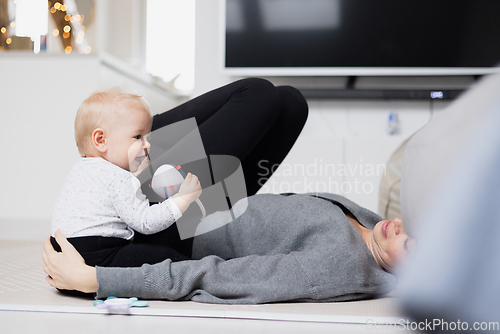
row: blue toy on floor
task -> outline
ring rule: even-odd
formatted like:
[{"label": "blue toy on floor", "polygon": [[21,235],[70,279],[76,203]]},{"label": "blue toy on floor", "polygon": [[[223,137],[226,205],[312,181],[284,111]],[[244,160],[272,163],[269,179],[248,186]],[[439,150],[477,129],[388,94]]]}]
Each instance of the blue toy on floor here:
[{"label": "blue toy on floor", "polygon": [[104,300],[93,300],[93,304],[96,308],[103,309],[128,309],[131,307],[148,307],[148,301],[139,301],[137,297],[125,298],[119,298],[111,296]]}]

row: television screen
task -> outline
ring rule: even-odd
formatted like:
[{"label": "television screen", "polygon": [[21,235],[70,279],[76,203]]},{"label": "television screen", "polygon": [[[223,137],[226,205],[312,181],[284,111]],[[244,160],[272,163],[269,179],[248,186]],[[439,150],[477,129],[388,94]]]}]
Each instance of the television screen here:
[{"label": "television screen", "polygon": [[489,74],[500,61],[500,1],[496,0],[254,0],[225,0],[224,46],[224,68],[237,74],[286,75],[384,75],[388,74],[415,75],[450,74]]}]

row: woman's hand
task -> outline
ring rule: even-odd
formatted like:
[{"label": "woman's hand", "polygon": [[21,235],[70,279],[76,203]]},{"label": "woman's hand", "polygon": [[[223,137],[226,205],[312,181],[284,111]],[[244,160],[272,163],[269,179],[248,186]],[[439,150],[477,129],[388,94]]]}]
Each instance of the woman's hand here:
[{"label": "woman's hand", "polygon": [[185,179],[181,185],[178,193],[172,197],[179,209],[183,213],[187,208],[187,207],[201,195],[202,189],[201,185],[199,181],[198,177],[190,173],[188,173]]},{"label": "woman's hand", "polygon": [[89,293],[97,291],[98,287],[95,268],[86,265],[84,260],[75,248],[68,241],[62,232],[56,230],[55,237],[56,241],[60,245],[62,252],[56,252],[53,248],[49,237],[46,238],[44,244],[44,252],[42,256],[44,270],[47,275],[46,280],[52,287],[69,290],[77,290]]}]

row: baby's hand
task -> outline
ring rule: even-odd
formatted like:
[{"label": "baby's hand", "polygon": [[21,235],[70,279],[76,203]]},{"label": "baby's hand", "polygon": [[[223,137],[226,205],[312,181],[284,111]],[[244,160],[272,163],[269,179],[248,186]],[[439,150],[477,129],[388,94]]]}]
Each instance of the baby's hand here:
[{"label": "baby's hand", "polygon": [[194,201],[201,195],[202,189],[201,185],[199,181],[198,177],[190,173],[188,173],[185,179],[181,185],[179,191],[173,198],[176,204],[179,208],[181,212],[184,212],[190,204]]},{"label": "baby's hand", "polygon": [[199,181],[198,177],[190,173],[188,173],[185,179],[181,185],[178,194],[184,199],[190,203],[194,201],[201,195],[202,189],[201,185]]}]

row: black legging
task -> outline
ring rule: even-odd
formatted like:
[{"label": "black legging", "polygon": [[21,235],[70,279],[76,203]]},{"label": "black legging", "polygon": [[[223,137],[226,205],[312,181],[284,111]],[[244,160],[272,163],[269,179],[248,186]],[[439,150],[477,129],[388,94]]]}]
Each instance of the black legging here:
[{"label": "black legging", "polygon": [[[305,123],[308,113],[307,103],[299,91],[289,86],[281,86],[275,87],[267,80],[255,78],[250,78],[237,81],[204,94],[173,109],[153,117],[152,131],[189,118],[195,118],[207,155],[229,155],[238,158],[241,162],[246,184],[248,196],[253,195],[259,190],[262,184],[262,175],[263,169],[258,165],[259,161],[266,160],[266,166],[279,165],[293,146]],[[156,157],[151,157],[153,163]]]},{"label": "black legging", "polygon": [[[267,79],[249,78],[240,80],[206,93],[167,112],[154,116],[152,131],[160,128],[192,117],[196,119],[203,144],[207,155],[230,155],[238,158],[241,162],[246,184],[248,196],[254,195],[263,184],[262,178],[270,178],[270,174],[263,176],[259,162],[265,160],[266,166],[276,166],[280,164],[293,146],[305,123],[308,115],[308,106],[302,94],[291,86],[273,86]],[[192,238],[180,241],[177,227],[174,223],[169,229],[152,236],[146,236],[136,233],[135,242],[142,243],[168,245],[188,257],[191,255]],[[143,193],[152,193],[148,186],[143,186]],[[180,260],[184,258],[173,253],[171,258]],[[176,163],[167,159],[164,163]],[[140,180],[146,185],[149,180]],[[154,166],[155,157],[151,157]]]}]

